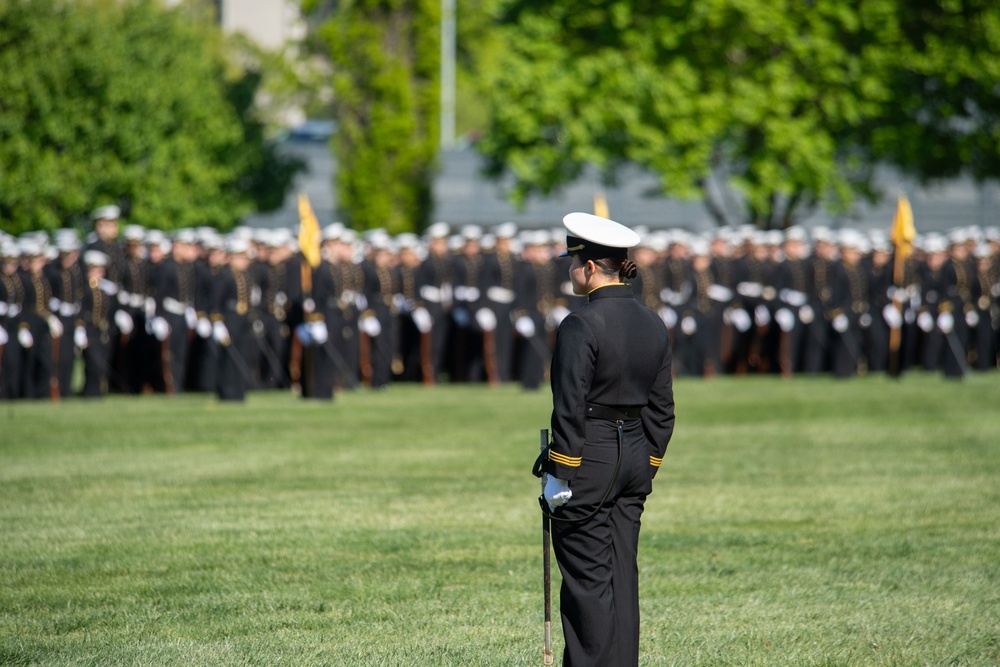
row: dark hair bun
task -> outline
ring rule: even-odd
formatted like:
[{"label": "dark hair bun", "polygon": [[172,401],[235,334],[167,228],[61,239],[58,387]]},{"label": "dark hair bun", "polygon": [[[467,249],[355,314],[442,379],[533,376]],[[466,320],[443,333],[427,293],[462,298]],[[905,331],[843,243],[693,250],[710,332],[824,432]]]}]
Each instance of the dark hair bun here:
[{"label": "dark hair bun", "polygon": [[637,266],[630,260],[625,260],[622,265],[619,271],[619,277],[624,280],[632,280],[637,274]]}]

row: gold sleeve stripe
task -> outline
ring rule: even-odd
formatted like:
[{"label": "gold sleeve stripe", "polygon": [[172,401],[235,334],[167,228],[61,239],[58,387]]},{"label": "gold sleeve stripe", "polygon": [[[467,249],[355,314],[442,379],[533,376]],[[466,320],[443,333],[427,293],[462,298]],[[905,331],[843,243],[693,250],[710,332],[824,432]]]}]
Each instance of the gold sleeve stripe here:
[{"label": "gold sleeve stripe", "polygon": [[550,450],[548,459],[556,463],[570,467],[579,467],[582,461],[582,457],[572,457],[564,455],[554,451]]},{"label": "gold sleeve stripe", "polygon": [[649,457],[650,461],[650,465],[654,467],[660,467],[662,463],[662,457],[659,458],[651,456]]}]

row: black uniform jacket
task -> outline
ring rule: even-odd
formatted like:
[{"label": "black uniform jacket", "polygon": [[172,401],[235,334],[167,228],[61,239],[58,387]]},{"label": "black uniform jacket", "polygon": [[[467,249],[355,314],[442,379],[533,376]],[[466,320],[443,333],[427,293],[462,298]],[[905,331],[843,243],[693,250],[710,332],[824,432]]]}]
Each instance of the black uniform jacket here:
[{"label": "black uniform jacket", "polygon": [[553,410],[551,422],[553,441],[549,451],[548,471],[559,479],[572,480],[586,456],[585,445],[587,403],[617,408],[641,408],[640,416],[648,445],[653,475],[663,457],[672,434],[675,421],[671,371],[672,360],[667,329],[657,314],[634,298],[632,286],[612,283],[591,292],[586,303],[566,317],[559,326],[551,371]]}]

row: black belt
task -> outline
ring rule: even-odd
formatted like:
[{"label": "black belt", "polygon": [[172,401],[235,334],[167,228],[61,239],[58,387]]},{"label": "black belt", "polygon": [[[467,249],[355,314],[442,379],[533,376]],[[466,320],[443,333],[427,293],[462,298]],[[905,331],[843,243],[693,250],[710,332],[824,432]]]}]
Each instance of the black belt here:
[{"label": "black belt", "polygon": [[618,421],[629,421],[639,419],[643,406],[607,406],[598,404],[586,403],[586,417],[591,418]]}]

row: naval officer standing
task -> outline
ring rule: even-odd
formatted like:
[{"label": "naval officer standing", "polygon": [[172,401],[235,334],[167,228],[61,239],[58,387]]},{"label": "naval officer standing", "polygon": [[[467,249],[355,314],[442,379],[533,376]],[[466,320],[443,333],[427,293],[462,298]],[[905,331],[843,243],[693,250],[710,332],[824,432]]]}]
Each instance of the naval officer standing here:
[{"label": "naval officer standing", "polygon": [[551,421],[553,439],[545,457],[546,480],[543,498],[552,515],[554,551],[563,577],[560,606],[565,644],[563,666],[626,667],[638,665],[639,617],[637,552],[641,513],[675,426],[671,373],[672,360],[668,332],[658,314],[634,298],[632,287],[625,282],[635,277],[636,267],[626,255],[640,240],[635,232],[615,222],[585,213],[571,213],[562,219],[568,233],[566,254],[572,258],[568,273],[575,293],[588,300],[564,319],[558,329],[551,371],[553,406]]}]

